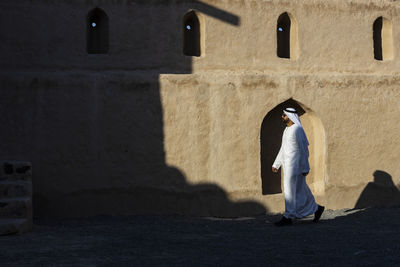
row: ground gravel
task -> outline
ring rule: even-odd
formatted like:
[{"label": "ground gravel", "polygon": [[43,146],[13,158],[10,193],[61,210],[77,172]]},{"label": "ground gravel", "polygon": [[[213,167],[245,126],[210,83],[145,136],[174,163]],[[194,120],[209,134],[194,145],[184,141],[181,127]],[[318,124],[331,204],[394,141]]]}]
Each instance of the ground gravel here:
[{"label": "ground gravel", "polygon": [[272,223],[280,219],[280,215],[262,215],[253,217],[231,218],[199,218],[176,216],[102,216],[81,219],[37,219],[32,232],[21,235],[0,236],[0,266],[367,266],[400,266],[400,206],[389,208],[374,208],[359,210],[326,210],[318,224],[312,223],[312,217],[296,221],[293,226],[277,228]]}]

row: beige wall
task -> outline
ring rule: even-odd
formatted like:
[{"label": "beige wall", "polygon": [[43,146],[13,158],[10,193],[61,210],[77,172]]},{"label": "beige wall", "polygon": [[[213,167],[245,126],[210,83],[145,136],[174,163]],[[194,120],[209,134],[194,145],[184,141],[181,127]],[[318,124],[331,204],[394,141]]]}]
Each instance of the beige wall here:
[{"label": "beige wall", "polygon": [[[378,72],[388,74],[398,73],[400,64],[396,56],[400,48],[399,42],[394,42],[394,60],[383,62],[374,60],[373,51],[373,33],[372,29],[375,19],[382,16],[392,21],[393,25],[393,40],[398,40],[400,19],[399,15],[400,7],[399,3],[388,1],[371,1],[367,4],[363,4],[364,1],[324,1],[215,1],[217,6],[236,14],[240,17],[240,25],[236,26],[222,22],[215,18],[205,15],[206,43],[206,56],[199,59],[195,58],[193,66],[194,70],[213,70],[217,69],[232,70],[251,70],[263,72],[283,72],[318,73],[325,72],[374,73]],[[298,60],[293,61],[277,58],[276,53],[276,23],[279,15],[287,11],[296,19],[298,30]]]},{"label": "beige wall", "polygon": [[[34,212],[37,216],[82,216],[99,214],[172,213],[199,215],[230,216],[283,211],[283,194],[263,195],[260,156],[260,132],[263,119],[275,107],[289,99],[297,101],[306,112],[302,117],[310,142],[311,173],[309,183],[319,202],[330,208],[353,208],[367,184],[373,181],[375,170],[385,171],[396,186],[400,184],[400,171],[397,165],[400,146],[400,125],[395,121],[400,109],[399,44],[400,4],[390,1],[282,1],[227,1],[95,1],[79,2],[39,1],[2,1],[0,11],[1,22],[7,30],[2,33],[0,71],[2,95],[0,99],[1,123],[4,129],[1,133],[0,155],[2,159],[30,160],[33,166]],[[110,23],[110,52],[106,55],[87,55],[85,49],[85,15],[97,5],[108,14]],[[205,55],[197,58],[183,56],[181,49],[181,25],[184,14],[193,7],[201,16]],[[296,20],[298,32],[298,56],[296,60],[277,58],[276,53],[276,20],[282,12],[289,12]],[[394,60],[376,61],[373,53],[372,24],[379,15],[392,21]],[[392,204],[399,200],[394,190],[394,197],[383,204]]]},{"label": "beige wall", "polygon": [[[164,125],[166,160],[167,164],[179,168],[193,183],[214,182],[232,193],[232,197],[244,195],[243,191],[248,191],[247,197],[261,202],[272,210],[276,210],[274,201],[277,196],[262,196],[261,191],[260,164],[260,128],[264,116],[277,105],[291,97],[296,100],[320,120],[324,130],[312,129],[311,118],[306,118],[305,128],[311,140],[311,157],[325,157],[326,164],[316,171],[325,176],[311,178],[326,190],[313,188],[320,201],[332,208],[352,207],[366,184],[373,181],[373,173],[377,170],[383,170],[391,175],[395,184],[400,184],[400,174],[396,162],[400,145],[400,140],[397,136],[400,129],[390,118],[399,111],[399,102],[398,77],[374,75],[299,75],[295,76],[275,75],[256,75],[237,73],[223,74],[203,73],[189,76],[161,76],[162,88],[161,92],[164,114]],[[325,134],[322,142],[314,142],[315,132]],[[315,155],[315,145],[323,146],[324,155]],[[245,82],[249,79],[263,81],[249,87]],[[317,160],[311,159],[314,168]],[[313,124],[318,127],[318,123]]]}]

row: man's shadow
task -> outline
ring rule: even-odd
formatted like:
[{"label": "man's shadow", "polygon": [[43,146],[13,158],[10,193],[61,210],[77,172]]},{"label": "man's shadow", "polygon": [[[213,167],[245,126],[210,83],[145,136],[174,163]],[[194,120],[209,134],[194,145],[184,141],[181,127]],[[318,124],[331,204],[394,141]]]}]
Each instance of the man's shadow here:
[{"label": "man's shadow", "polygon": [[373,182],[369,182],[365,188],[362,192],[358,200],[355,205],[354,209],[359,209],[371,207],[386,206],[391,206],[400,204],[400,191],[393,182],[391,175],[384,171],[380,170],[376,170],[373,174],[374,178]]}]

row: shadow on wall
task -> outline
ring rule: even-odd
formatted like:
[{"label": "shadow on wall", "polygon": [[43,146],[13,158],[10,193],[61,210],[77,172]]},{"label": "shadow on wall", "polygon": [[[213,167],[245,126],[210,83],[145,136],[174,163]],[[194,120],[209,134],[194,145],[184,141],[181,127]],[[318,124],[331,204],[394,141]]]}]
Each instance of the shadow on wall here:
[{"label": "shadow on wall", "polygon": [[[50,71],[9,74],[2,81],[3,94],[0,100],[1,124],[10,130],[0,134],[2,141],[0,152],[1,158],[31,159],[33,166],[34,215],[38,217],[49,217],[88,216],[100,214],[174,213],[195,215],[230,216],[265,213],[266,208],[255,202],[233,203],[221,187],[211,184],[189,185],[181,171],[167,165],[165,159],[163,113],[160,96],[159,75],[169,73],[192,74],[192,57],[182,55],[182,23],[185,13],[193,9],[235,26],[240,25],[240,18],[236,15],[199,1],[179,1],[169,4],[155,5],[153,1],[131,1],[131,4],[105,4],[99,7],[109,16],[110,45],[106,56],[88,55],[80,33],[50,28],[56,24],[46,23],[38,36],[46,34],[46,38],[39,39],[21,35],[14,43],[28,43],[25,39],[37,40],[39,47],[48,47],[48,41],[64,52],[43,57],[34,55],[26,60],[30,66],[46,66]],[[65,13],[83,14],[96,7],[87,1],[78,5],[55,6],[49,19],[54,19]],[[29,26],[29,18],[37,19],[47,6],[33,5],[29,17],[17,22]],[[89,27],[101,27],[99,23],[88,20]],[[53,61],[63,66],[60,70],[53,65]],[[67,39],[76,39],[71,48]],[[35,47],[26,47],[25,51],[36,51]],[[124,61],[136,65],[126,68]],[[68,21],[78,28],[80,22]],[[72,74],[66,70],[65,65],[73,69]],[[162,16],[156,16],[157,6]],[[49,58],[52,62],[46,62],[43,58]],[[125,29],[129,29],[129,34],[125,34]]]},{"label": "shadow on wall", "polygon": [[274,173],[270,170],[279,151],[281,144],[283,132],[286,126],[282,121],[281,116],[285,108],[292,107],[296,109],[300,117],[305,114],[305,110],[293,99],[290,99],[280,104],[270,111],[265,117],[262,123],[260,137],[261,149],[261,153],[260,157],[261,161],[261,168],[262,190],[263,195],[282,193],[281,184],[281,172],[282,168],[280,168],[278,173]]},{"label": "shadow on wall", "polygon": [[[171,187],[158,187],[134,186],[123,188],[115,188],[111,190],[108,188],[97,190],[83,190],[67,196],[54,207],[49,207],[50,210],[58,209],[61,213],[55,215],[58,217],[64,217],[63,210],[72,207],[81,207],[77,210],[68,213],[68,217],[83,216],[88,216],[102,214],[165,214],[183,214],[191,216],[204,216],[227,217],[247,216],[257,214],[265,214],[268,210],[262,205],[252,201],[242,201],[236,202],[229,200],[227,193],[220,187],[214,184],[201,184],[191,185],[187,183],[185,178],[178,169],[167,167],[164,170],[170,175],[165,177],[165,183],[170,183]],[[87,203],[82,207],[81,203]],[[59,205],[61,203],[65,205]]]},{"label": "shadow on wall", "polygon": [[384,171],[378,170],[373,173],[374,178],[373,182],[369,182],[361,194],[356,204],[355,205],[354,209],[368,208],[369,207],[385,206],[400,205],[400,192],[393,182],[391,175]]}]

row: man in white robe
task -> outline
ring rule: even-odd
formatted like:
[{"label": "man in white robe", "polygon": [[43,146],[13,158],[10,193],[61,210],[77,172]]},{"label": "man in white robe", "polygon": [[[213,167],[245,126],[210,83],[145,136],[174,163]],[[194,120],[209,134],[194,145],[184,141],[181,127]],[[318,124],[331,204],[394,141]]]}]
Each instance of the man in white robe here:
[{"label": "man in white robe", "polygon": [[309,154],[308,147],[309,143],[297,113],[295,109],[291,108],[286,108],[283,113],[282,118],[283,122],[287,124],[283,134],[281,148],[272,167],[272,171],[276,173],[282,165],[284,177],[283,178],[285,203],[285,212],[281,220],[275,223],[276,226],[292,225],[292,219],[301,218],[315,213],[314,222],[318,222],[325,208],[317,204],[309,188],[306,183],[305,178],[310,171],[308,159]]}]

